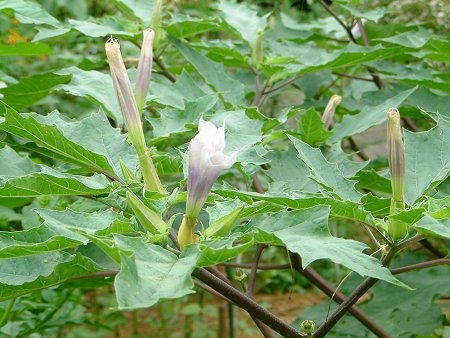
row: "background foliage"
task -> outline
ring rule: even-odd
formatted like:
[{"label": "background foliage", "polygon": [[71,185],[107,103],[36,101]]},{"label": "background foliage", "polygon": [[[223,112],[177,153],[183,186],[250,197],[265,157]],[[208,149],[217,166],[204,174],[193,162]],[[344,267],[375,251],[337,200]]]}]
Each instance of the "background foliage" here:
[{"label": "background foliage", "polygon": [[[199,271],[226,262],[239,268],[227,267],[228,277],[240,291],[254,290],[255,278],[248,267],[266,245],[261,264],[292,265],[294,270],[258,270],[255,288],[271,293],[286,290],[314,292],[306,268],[315,269],[336,287],[350,271],[355,271],[339,290],[348,296],[367,276],[382,280],[368,294],[360,308],[393,336],[443,337],[449,334],[449,320],[438,305],[450,292],[448,265],[428,267],[448,263],[449,213],[450,126],[448,8],[443,1],[335,1],[330,5],[322,1],[253,1],[236,3],[229,1],[166,1],[158,14],[156,1],[64,1],[0,0],[0,160],[0,332],[7,336],[101,336],[121,329],[132,317],[134,334],[141,335],[145,321],[163,336],[213,336],[215,328],[203,319],[218,316],[214,302],[198,287]],[[184,208],[188,141],[194,136],[200,116],[226,128],[227,154],[239,149],[237,165],[222,174],[207,202],[198,231],[231,214],[234,225],[226,235],[207,237],[180,253],[167,235],[156,235],[145,232],[125,197],[131,191],[177,230]],[[104,41],[111,35],[119,39],[130,77],[134,82],[143,30],[150,26],[158,32],[154,47],[154,71],[143,117],[145,136],[166,192],[160,195],[143,190],[137,156],[127,140],[104,52]],[[386,110],[398,106],[403,119],[406,154],[406,210],[394,217],[409,224],[409,236],[397,244],[390,240],[384,228],[389,211],[391,189],[385,146]],[[304,311],[294,310],[297,321],[292,324],[297,331],[302,320],[314,320],[318,328],[335,309],[328,300]],[[327,336],[374,336],[357,319],[346,315]],[[320,117],[333,93],[343,97],[330,130],[326,129]],[[399,252],[389,269],[381,264],[385,255],[382,243]],[[249,321],[230,325],[253,336],[261,335]],[[394,269],[425,262],[428,269],[402,274]],[[186,326],[178,333],[166,329],[181,317]],[[147,319],[140,318],[142,311],[125,312],[154,306]],[[255,53],[257,42],[262,40],[263,58]],[[296,266],[291,259],[300,256],[302,265]]]}]

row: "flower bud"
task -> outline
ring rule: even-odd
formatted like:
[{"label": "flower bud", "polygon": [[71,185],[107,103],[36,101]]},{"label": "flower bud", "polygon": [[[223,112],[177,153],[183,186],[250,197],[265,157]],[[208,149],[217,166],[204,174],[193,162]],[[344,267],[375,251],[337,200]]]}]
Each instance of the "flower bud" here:
[{"label": "flower bud", "polygon": [[333,120],[337,106],[339,105],[342,99],[342,97],[338,95],[333,95],[328,102],[324,112],[322,116],[322,121],[324,125],[324,130],[328,130]]},{"label": "flower bud", "polygon": [[168,228],[167,224],[164,222],[158,214],[146,206],[136,195],[129,191],[127,191],[126,198],[127,198],[127,202],[133,210],[134,214],[139,221],[142,226],[153,235],[158,234],[164,234],[167,232]]},{"label": "flower bud", "polygon": [[156,191],[162,191],[162,186],[151,158],[146,145],[140,117],[135,98],[132,91],[131,85],[120,50],[120,46],[117,40],[111,37],[105,44],[106,53],[110,68],[114,86],[125,124],[128,131],[128,136],[138,155],[145,183],[149,189]]},{"label": "flower bud", "polygon": [[[390,215],[391,216],[397,213],[405,208],[404,197],[405,184],[404,180],[405,174],[404,144],[403,142],[399,111],[394,108],[390,108],[387,114],[388,116],[387,131],[388,159],[391,176],[392,196],[391,200]],[[398,220],[389,219],[388,224],[388,233],[396,240],[403,238],[407,232],[407,224]]]},{"label": "flower bud", "polygon": [[263,31],[259,28],[257,32],[257,37],[255,41],[252,52],[252,58],[254,66],[258,69],[263,62]]},{"label": "flower bud", "polygon": [[162,0],[156,0],[153,9],[151,24],[155,33],[154,42],[153,41],[154,50],[158,50],[161,44],[161,40],[162,40],[164,36],[164,32],[161,26],[162,22]]},{"label": "flower bud", "polygon": [[137,75],[135,91],[135,96],[138,110],[142,115],[142,110],[145,104],[145,99],[147,95],[149,88],[151,79],[153,58],[153,42],[155,35],[154,31],[151,29],[146,29],[143,33],[143,42],[142,46],[138,65],[137,70]]}]

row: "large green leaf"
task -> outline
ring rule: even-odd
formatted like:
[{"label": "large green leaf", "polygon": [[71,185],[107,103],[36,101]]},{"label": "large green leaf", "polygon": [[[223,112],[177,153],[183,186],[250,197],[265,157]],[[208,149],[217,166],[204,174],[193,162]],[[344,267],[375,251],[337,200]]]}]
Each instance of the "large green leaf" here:
[{"label": "large green leaf", "polygon": [[7,232],[0,232],[0,258],[16,257],[25,256],[53,251],[59,251],[71,247],[77,246],[88,241],[80,235],[76,238],[69,238],[77,236],[72,234],[68,236],[62,236],[61,231],[57,231],[44,225],[23,231]]},{"label": "large green leaf", "polygon": [[56,27],[60,24],[57,19],[56,19],[43,9],[37,2],[28,0],[19,0],[9,1],[0,1],[0,11],[12,9],[16,18],[22,23],[26,24],[43,25],[48,25]]},{"label": "large green leaf", "polygon": [[244,87],[242,83],[230,77],[225,71],[223,65],[215,62],[201,54],[179,40],[172,38],[170,40],[180,51],[184,57],[188,60],[207,83],[220,95],[224,102],[232,105],[233,106],[237,106],[244,103]]},{"label": "large green leaf", "polygon": [[0,157],[9,160],[0,162],[0,197],[30,197],[42,195],[82,195],[101,194],[109,191],[109,182],[105,176],[96,174],[90,177],[80,176],[61,173],[49,167],[42,165],[38,165],[26,157],[21,157],[9,147],[0,148]]},{"label": "large green leaf", "polygon": [[393,97],[375,106],[365,106],[361,108],[361,113],[354,115],[349,115],[345,116],[341,123],[340,123],[333,128],[333,133],[330,139],[331,142],[339,142],[342,138],[362,132],[373,126],[383,123],[387,118],[387,110],[392,107],[399,107],[403,101],[411,95],[417,88],[414,88],[401,92]]},{"label": "large green leaf", "polygon": [[383,280],[398,285],[405,285],[391,275],[388,269],[382,266],[379,260],[372,256],[362,253],[368,246],[357,241],[334,237],[329,233],[328,224],[329,207],[318,206],[304,210],[288,212],[284,211],[271,215],[264,215],[258,216],[252,219],[249,224],[249,228],[257,229],[254,236],[256,241],[262,243],[284,245],[291,251],[297,253],[301,256],[303,267],[307,266],[313,262],[320,259],[329,259],[335,263],[341,264],[363,276],[369,276]]},{"label": "large green leaf", "polygon": [[52,73],[46,73],[44,74],[35,75],[27,78],[23,78],[17,83],[4,88],[0,89],[0,93],[5,96],[1,100],[14,109],[18,111],[31,105],[41,99],[44,98],[50,94],[51,89],[58,85],[66,83],[70,80],[70,75],[63,76]]},{"label": "large green leaf", "polygon": [[3,103],[0,107],[0,115],[4,115],[5,119],[0,125],[0,129],[29,140],[52,154],[56,157],[96,172],[102,173],[116,180],[120,180],[122,176],[120,165],[121,159],[132,170],[136,170],[138,163],[136,155],[130,144],[126,141],[125,136],[120,134],[119,130],[112,128],[102,112],[90,116],[80,121],[68,122],[61,118],[57,111],[45,116],[34,114],[20,114],[10,107]]},{"label": "large green leaf", "polygon": [[155,0],[137,1],[139,0],[113,0],[113,3],[123,12],[127,15],[139,20],[147,26],[150,24],[152,18],[152,14],[155,3]]},{"label": "large green leaf", "polygon": [[389,58],[402,53],[402,48],[398,47],[387,48],[381,45],[373,46],[362,46],[351,44],[329,53],[322,48],[315,47],[310,44],[306,44],[299,48],[297,43],[285,40],[283,41],[270,41],[270,47],[274,56],[269,57],[265,65],[264,69],[271,77],[272,81],[283,79],[290,76],[298,76],[328,69],[337,69],[345,67],[357,66],[374,61]]},{"label": "large green leaf", "polygon": [[98,266],[91,260],[79,254],[74,255],[70,255],[66,253],[51,252],[40,255],[28,256],[9,259],[0,259],[0,265],[4,272],[6,281],[13,284],[8,284],[0,282],[0,301],[16,297],[38,290],[59,284],[75,278],[87,275],[91,273],[104,270]]},{"label": "large green leaf", "polygon": [[427,214],[413,227],[420,232],[428,236],[438,237],[442,237],[450,239],[450,219],[438,220]]},{"label": "large green leaf", "polygon": [[362,194],[355,189],[355,184],[356,182],[346,179],[343,174],[339,169],[336,163],[329,163],[318,148],[313,148],[309,145],[289,135],[288,136],[293,143],[298,152],[298,156],[310,169],[310,177],[326,188],[332,191],[344,200],[349,200],[355,202],[359,202],[361,198]]},{"label": "large green leaf", "polygon": [[57,74],[64,75],[72,75],[72,79],[68,84],[60,85],[57,89],[61,89],[75,96],[85,97],[96,104],[100,105],[104,108],[106,113],[120,124],[122,123],[122,118],[119,106],[116,97],[111,77],[107,74],[94,70],[86,71],[76,67],[70,67],[58,71]]},{"label": "large green leaf", "polygon": [[217,19],[213,18],[206,17],[200,18],[196,18],[189,16],[184,15],[180,13],[172,13],[172,18],[165,25],[165,29],[167,33],[179,39],[191,36],[208,32],[214,30],[219,30],[221,27]]},{"label": "large green leaf", "polygon": [[450,119],[440,115],[440,119],[435,127],[428,131],[415,133],[405,130],[404,136],[405,140],[405,149],[406,153],[405,158],[406,162],[405,189],[405,198],[408,204],[412,204],[422,195],[437,185],[449,175],[450,169],[450,135],[448,131],[450,127]]},{"label": "large green leaf", "polygon": [[105,37],[112,35],[127,36],[132,37],[136,35],[120,25],[112,16],[108,18],[102,18],[102,20],[98,22],[94,22],[75,20],[69,20],[70,25],[75,29],[85,35],[96,38]]},{"label": "large green leaf", "polygon": [[237,3],[225,1],[221,1],[219,8],[223,14],[225,21],[238,32],[251,48],[254,46],[257,36],[258,30],[264,31],[267,25],[267,19],[271,13],[269,13],[259,18],[256,10],[251,10],[246,3]]},{"label": "large green leaf", "polygon": [[114,235],[115,243],[120,249],[121,263],[121,269],[115,280],[115,286],[119,308],[124,309],[132,309],[149,307],[163,299],[173,299],[178,298],[193,292],[193,282],[190,275],[196,265],[197,255],[183,256],[179,258],[174,254],[166,250],[159,246],[148,243],[142,238],[132,238],[118,235]]},{"label": "large green leaf", "polygon": [[[332,216],[345,219],[349,219],[365,223],[372,224],[372,218],[369,212],[364,210],[360,204],[349,201],[342,201],[334,198],[318,196],[311,194],[301,194],[300,192],[278,193],[268,193],[264,194],[227,189],[214,190],[215,193],[225,197],[232,198],[237,197],[249,204],[253,204],[253,201],[265,201],[255,205],[257,213],[259,213],[266,208],[267,212],[272,212],[275,207],[279,207],[288,208],[296,210],[302,210],[320,205],[330,207]],[[246,213],[245,208],[240,217],[245,217]],[[248,209],[253,209],[249,207]]]}]

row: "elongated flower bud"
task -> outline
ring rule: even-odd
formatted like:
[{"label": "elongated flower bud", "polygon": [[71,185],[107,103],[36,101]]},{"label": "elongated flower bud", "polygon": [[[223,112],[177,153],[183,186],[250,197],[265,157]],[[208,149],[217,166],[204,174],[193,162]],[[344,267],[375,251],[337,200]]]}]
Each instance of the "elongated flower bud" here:
[{"label": "elongated flower bud", "polygon": [[338,95],[333,95],[328,102],[326,107],[322,116],[322,121],[324,125],[324,130],[328,130],[331,125],[332,124],[335,113],[335,111],[337,107],[340,103],[342,99],[342,97]]},{"label": "elongated flower bud", "polygon": [[140,117],[131,85],[120,51],[120,46],[117,40],[111,37],[105,44],[105,48],[110,68],[114,86],[125,124],[128,131],[128,136],[138,155],[145,183],[150,190],[157,191],[162,191],[162,186],[151,158],[149,155],[145,140]]},{"label": "elongated flower bud", "polygon": [[257,32],[257,36],[252,52],[252,58],[254,66],[255,66],[258,70],[263,61],[263,31],[259,28]]},{"label": "elongated flower bud", "polygon": [[155,35],[154,31],[151,29],[146,29],[143,33],[143,42],[141,50],[140,57],[137,69],[137,75],[135,91],[135,96],[138,110],[141,115],[144,106],[146,97],[149,89],[151,79],[153,59],[153,42]]},{"label": "elongated flower bud", "polygon": [[[217,128],[213,123],[205,121],[201,118],[199,122],[199,133],[191,140],[189,148],[188,194],[187,198],[185,218],[180,228],[179,237],[180,245],[182,241],[181,237],[183,235],[184,245],[192,242],[188,242],[193,238],[193,233],[197,218],[207,198],[214,183],[219,176],[221,171],[231,167],[236,161],[236,152],[228,156],[223,153],[225,146],[225,140],[224,127]],[[192,235],[184,235],[182,234],[192,234]]]},{"label": "elongated flower bud", "polygon": [[[388,116],[387,131],[388,159],[391,176],[392,196],[391,201],[390,216],[394,215],[405,208],[404,197],[405,184],[404,180],[405,174],[404,144],[403,142],[399,111],[394,108],[390,108],[387,114]],[[388,231],[392,238],[396,240],[403,238],[407,232],[407,224],[397,220],[389,219],[388,224]]]},{"label": "elongated flower bud", "polygon": [[156,0],[153,10],[151,24],[155,33],[155,35],[153,45],[155,50],[156,50],[160,47],[161,43],[162,40],[164,36],[164,32],[161,26],[162,20],[162,0]]}]

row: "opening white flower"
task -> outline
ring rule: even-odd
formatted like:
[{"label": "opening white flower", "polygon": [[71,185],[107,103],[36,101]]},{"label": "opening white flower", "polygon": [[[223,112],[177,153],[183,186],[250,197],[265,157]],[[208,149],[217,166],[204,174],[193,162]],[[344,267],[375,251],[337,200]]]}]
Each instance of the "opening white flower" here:
[{"label": "opening white flower", "polygon": [[197,218],[205,202],[214,183],[219,176],[222,170],[229,168],[236,162],[237,151],[229,155],[224,155],[225,143],[225,139],[224,126],[217,128],[212,122],[204,121],[202,117],[199,122],[198,133],[191,141],[189,147],[188,195],[187,198],[186,212],[180,227],[178,238],[182,249],[187,244],[194,242],[194,228],[197,222]]},{"label": "opening white flower", "polygon": [[193,217],[197,217],[214,183],[219,176],[221,171],[231,167],[236,161],[236,157],[237,151],[228,156],[224,154],[225,144],[225,139],[224,126],[217,128],[212,122],[204,121],[202,117],[199,122],[198,133],[191,141],[189,147],[189,162],[188,193],[186,215]]}]

